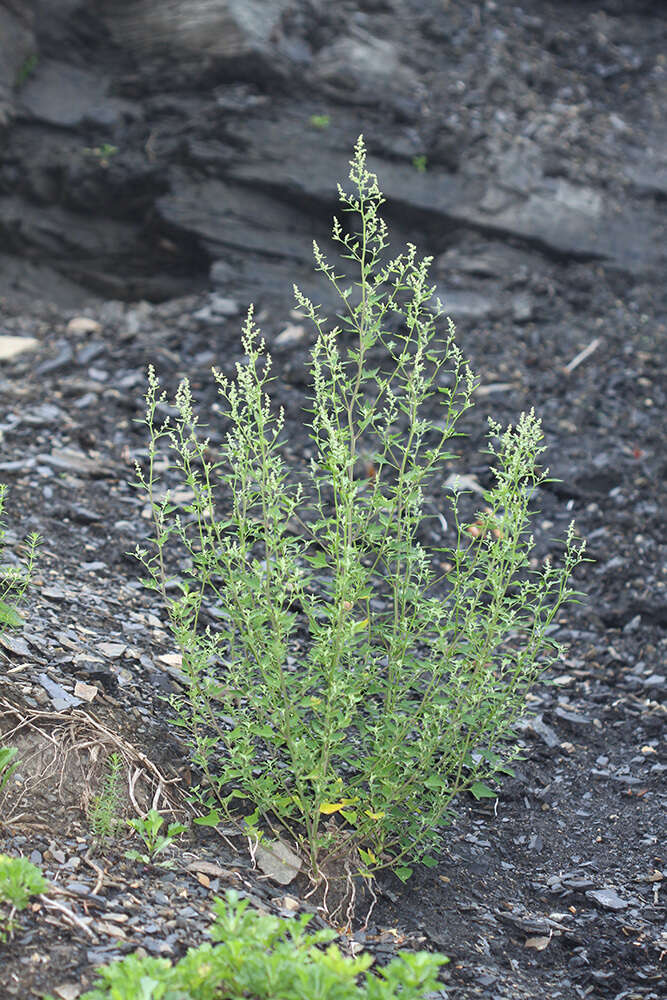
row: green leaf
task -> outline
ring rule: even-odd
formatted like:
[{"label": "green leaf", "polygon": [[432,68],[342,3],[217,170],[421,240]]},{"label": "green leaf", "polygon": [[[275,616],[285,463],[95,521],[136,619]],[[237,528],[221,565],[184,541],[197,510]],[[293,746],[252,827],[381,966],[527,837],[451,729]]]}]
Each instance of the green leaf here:
[{"label": "green leaf", "polygon": [[345,802],[338,802],[334,803],[328,802],[324,802],[320,804],[319,809],[320,813],[326,815],[330,815],[340,811],[345,807]]},{"label": "green leaf", "polygon": [[429,868],[434,868],[438,866],[438,861],[429,855],[425,855],[422,859],[422,864]]},{"label": "green leaf", "polygon": [[369,867],[374,864],[378,864],[378,860],[375,855],[370,849],[366,850],[359,848],[359,855],[363,862]]},{"label": "green leaf", "polygon": [[470,791],[474,798],[478,800],[485,798],[497,798],[497,793],[482,782],[476,782],[470,786]]},{"label": "green leaf", "polygon": [[394,869],[394,872],[399,879],[404,883],[406,883],[413,873],[413,869],[409,867],[405,867],[401,866]]},{"label": "green leaf", "polygon": [[215,809],[211,809],[207,815],[202,817],[198,817],[194,819],[194,823],[199,825],[213,827],[218,826],[222,819],[221,813]]},{"label": "green leaf", "polygon": [[12,607],[0,599],[0,628],[3,626],[10,628],[18,628],[24,624],[24,620],[20,614]]},{"label": "green leaf", "polygon": [[136,850],[132,849],[125,852],[124,856],[126,859],[138,861],[143,863],[146,865],[150,865],[150,859],[147,854],[143,854]]},{"label": "green leaf", "polygon": [[253,725],[250,730],[257,736],[267,739],[271,739],[274,735],[274,730],[270,726],[266,725]]},{"label": "green leaf", "polygon": [[328,564],[326,553],[319,552],[314,555],[306,555],[305,558],[314,568],[326,568]]}]

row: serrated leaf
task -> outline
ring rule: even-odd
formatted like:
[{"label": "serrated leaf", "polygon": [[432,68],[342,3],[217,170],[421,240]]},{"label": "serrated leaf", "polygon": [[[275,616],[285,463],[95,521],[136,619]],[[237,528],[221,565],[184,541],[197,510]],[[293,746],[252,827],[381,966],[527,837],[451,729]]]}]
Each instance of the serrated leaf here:
[{"label": "serrated leaf", "polygon": [[12,607],[3,601],[0,600],[0,627],[3,626],[11,628],[17,628],[24,624],[24,620],[20,614]]},{"label": "serrated leaf", "polygon": [[470,788],[471,794],[478,800],[485,798],[496,798],[498,794],[482,782],[475,782]]},{"label": "serrated leaf", "polygon": [[377,864],[377,858],[373,852],[370,849],[366,850],[359,848],[359,854],[363,862],[368,866],[372,864]]},{"label": "serrated leaf", "polygon": [[319,811],[325,815],[329,815],[343,810],[359,801],[358,795],[353,798],[345,798],[336,803],[325,802],[320,805]]},{"label": "serrated leaf", "polygon": [[269,725],[255,725],[250,727],[254,735],[267,739],[271,739],[274,735],[274,732]]},{"label": "serrated leaf", "polygon": [[222,817],[219,811],[212,808],[207,815],[202,817],[196,817],[193,823],[204,826],[216,827],[221,821]]},{"label": "serrated leaf", "polygon": [[313,555],[306,555],[305,558],[313,568],[327,568],[328,562],[325,553],[320,552]]}]

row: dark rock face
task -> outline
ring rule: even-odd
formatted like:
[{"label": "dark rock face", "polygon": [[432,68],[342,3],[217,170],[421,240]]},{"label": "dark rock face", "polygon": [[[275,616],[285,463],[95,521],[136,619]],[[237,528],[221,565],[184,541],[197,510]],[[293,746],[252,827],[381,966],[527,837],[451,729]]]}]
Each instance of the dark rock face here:
[{"label": "dark rock face", "polygon": [[[1,632],[0,717],[11,702],[39,711],[86,709],[138,748],[190,784],[194,780],[167,701],[184,682],[154,594],[141,588],[132,549],[151,532],[145,500],[131,485],[134,459],[146,458],[145,374],[154,363],[169,394],[187,373],[215,454],[226,430],[211,364],[230,374],[243,359],[239,330],[250,301],[274,361],[271,397],[286,412],[284,459],[298,469],[314,453],[308,404],[313,329],[293,307],[293,281],[333,320],[341,305],[312,267],[311,239],[329,250],[330,223],[356,138],[362,131],[383,191],[393,254],[408,240],[434,259],[430,275],[480,383],[452,448],[459,460],[426,484],[423,535],[426,547],[456,544],[447,496],[459,484],[462,520],[474,519],[490,482],[485,413],[507,426],[534,405],[543,422],[552,479],[531,497],[536,562],[562,559],[561,539],[573,517],[592,557],[575,579],[584,600],[567,608],[553,635],[567,647],[547,683],[536,688],[519,732],[522,758],[497,800],[461,800],[434,868],[422,867],[404,887],[393,875],[379,880],[377,906],[359,895],[354,939],[384,964],[397,948],[438,948],[450,957],[443,985],[455,1000],[594,997],[657,999],[664,976],[664,721],[667,606],[665,501],[667,384],[666,178],[667,45],[664,3],[652,0],[132,0],[0,0],[0,481],[10,486],[11,508],[1,556],[17,558],[28,530],[44,538],[22,633]],[[210,900],[229,884],[278,913],[290,899],[210,831],[195,825],[187,836],[196,861],[169,874],[122,864],[115,848],[89,867],[90,827],[58,775],[47,798],[42,772],[37,807],[21,808],[17,837],[3,815],[0,850],[29,856],[68,891],[67,909],[46,920],[43,906],[23,912],[20,931],[2,955],[2,989],[9,996],[62,994],[73,979],[91,988],[95,967],[136,949],[175,960],[210,927]],[[443,413],[435,404],[426,414],[437,429]],[[223,609],[209,608],[213,628]]]},{"label": "dark rock face", "polygon": [[0,5],[0,138],[12,120],[14,112],[14,94],[22,81],[22,70],[29,65],[36,52],[36,44],[33,30],[33,13],[31,9],[13,0],[4,0]]},{"label": "dark rock face", "polygon": [[[634,281],[665,267],[665,74],[659,55],[659,17],[650,6],[623,19],[614,4],[592,6],[544,3],[506,17],[498,4],[472,14],[468,4],[405,1],[329,4],[316,0],[47,0],[0,0],[0,233],[3,251],[51,273],[50,295],[71,297],[73,280],[92,293],[123,299],[159,299],[214,284],[235,295],[308,277],[311,236],[323,233],[356,136],[363,130],[387,198],[393,226],[437,254],[474,236],[501,247],[509,243],[554,259],[598,261]],[[473,286],[458,290],[463,315],[489,315],[484,296]],[[15,265],[3,262],[0,293],[18,293]],[[525,302],[513,312],[518,323],[528,321],[531,309]],[[23,292],[32,294],[27,266]],[[634,116],[633,89],[642,95]]]}]

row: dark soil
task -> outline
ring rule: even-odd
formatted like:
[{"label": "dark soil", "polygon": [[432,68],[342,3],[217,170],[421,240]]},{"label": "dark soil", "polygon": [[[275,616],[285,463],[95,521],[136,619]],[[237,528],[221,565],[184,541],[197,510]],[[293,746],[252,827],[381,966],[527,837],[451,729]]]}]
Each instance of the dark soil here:
[{"label": "dark soil", "polygon": [[[407,238],[437,258],[433,272],[457,326],[459,343],[480,378],[476,409],[466,416],[456,470],[486,482],[486,414],[507,423],[532,406],[543,419],[553,480],[535,498],[535,555],[559,554],[558,542],[573,517],[590,548],[575,581],[585,598],[561,615],[558,632],[568,654],[532,693],[521,733],[523,758],[495,801],[462,800],[435,868],[418,870],[404,886],[391,874],[378,879],[378,899],[365,930],[366,902],[348,931],[382,962],[401,947],[429,948],[449,955],[442,986],[450,1000],[582,997],[655,1000],[665,994],[665,711],[667,634],[665,495],[666,327],[664,154],[665,20],[659,4],[451,3],[343,3],[337,16],[320,14],[318,39],[331,39],[356,12],[382,18],[383,34],[401,53],[405,35],[415,46],[405,56],[425,90],[411,108],[345,99],[328,84],[300,91],[294,80],[243,83],[226,135],[226,158],[208,175],[201,165],[214,148],[206,86],[176,80],[170,96],[171,127],[181,136],[163,155],[185,185],[230,174],[259,206],[243,224],[258,236],[253,250],[207,241],[190,215],[169,233],[187,265],[187,295],[165,297],[172,272],[154,255],[137,301],[119,291],[108,301],[98,279],[11,241],[0,309],[0,334],[37,338],[33,349],[0,363],[2,408],[0,479],[9,485],[5,560],[15,558],[28,531],[43,535],[36,580],[23,610],[25,627],[0,635],[0,730],[20,750],[21,766],[3,804],[0,850],[33,858],[58,889],[23,913],[12,941],[0,947],[2,997],[76,996],[92,982],[96,966],[137,949],[175,959],[205,937],[211,898],[233,885],[276,913],[314,906],[301,882],[282,887],[254,869],[243,839],[192,826],[170,872],[126,861],[124,841],[95,848],[87,815],[109,751],[118,750],[136,781],[120,807],[130,815],[152,803],[185,817],[187,787],[195,778],[163,697],[181,690],[177,662],[160,601],[141,586],[139,567],[127,553],[150,532],[145,502],[129,484],[147,446],[142,419],[146,366],[153,362],[169,390],[186,374],[205,414],[215,401],[210,366],[231,370],[241,355],[239,328],[251,298],[275,361],[274,398],[289,414],[289,456],[299,463],[309,445],[302,414],[310,333],[292,313],[291,278],[306,281],[307,232],[323,240],[336,191],[328,202],[304,163],[287,179],[284,162],[261,159],[279,129],[288,138],[314,113],[330,115],[331,128],[303,143],[331,148],[331,171],[349,158],[356,133],[366,132],[372,168],[381,160],[396,191],[387,208],[396,244]],[[627,244],[577,253],[558,229],[537,236],[512,221],[497,226],[418,205],[416,190],[443,177],[493,176],[508,146],[525,131],[546,164],[543,174],[598,193],[627,221]],[[449,126],[431,130],[438,87],[450,96]],[[265,244],[293,220],[284,254]],[[131,253],[111,278],[127,292]],[[93,37],[81,28],[71,51],[79,58]],[[444,490],[434,489],[429,505],[446,511]],[[535,149],[527,144],[512,170],[525,167]],[[146,140],[126,126],[130,153]],[[36,126],[23,119],[8,146]],[[2,191],[8,193],[8,152],[2,160]],[[427,154],[426,175],[410,162]],[[628,245],[645,249],[628,263]],[[19,194],[33,205],[27,179]],[[64,44],[53,32],[43,45]],[[260,173],[275,172],[274,188]]]}]

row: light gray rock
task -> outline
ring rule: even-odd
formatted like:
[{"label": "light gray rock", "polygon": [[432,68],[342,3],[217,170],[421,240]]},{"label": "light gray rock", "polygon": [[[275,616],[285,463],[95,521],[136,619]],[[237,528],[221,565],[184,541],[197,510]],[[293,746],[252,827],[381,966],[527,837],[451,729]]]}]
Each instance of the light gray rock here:
[{"label": "light gray rock", "polygon": [[420,87],[418,76],[403,60],[394,44],[358,29],[354,35],[340,38],[318,52],[314,76],[320,83],[324,84],[340,98],[356,103],[376,102],[385,99],[390,94],[399,94],[403,98],[418,95]]},{"label": "light gray rock", "polygon": [[59,471],[66,472],[71,474],[95,477],[101,477],[108,471],[102,463],[90,458],[82,452],[72,448],[55,448],[49,453],[44,453],[37,456],[38,460],[48,466]]},{"label": "light gray rock", "polygon": [[601,889],[599,890],[590,890],[585,892],[585,896],[602,908],[616,911],[620,911],[626,909],[629,903],[620,898],[614,889]]},{"label": "light gray rock", "polygon": [[200,309],[193,313],[193,319],[197,319],[205,322],[219,322],[227,318],[237,316],[241,311],[238,302],[230,298],[211,293],[207,304]]},{"label": "light gray rock", "polygon": [[275,39],[279,34],[281,17],[289,5],[289,0],[190,0],[186,3],[181,0],[104,0],[101,14],[115,41],[137,54],[160,53],[199,59],[212,59],[219,64],[226,64],[237,73],[237,78],[251,79],[266,75],[275,76],[278,71],[279,53]]},{"label": "light gray rock", "polygon": [[39,346],[39,342],[36,338],[28,337],[20,337],[9,335],[0,335],[0,361],[10,360],[19,354],[28,351],[36,350]]},{"label": "light gray rock", "polygon": [[459,320],[479,320],[489,315],[494,309],[494,301],[490,298],[477,292],[462,290],[450,290],[436,285],[435,296],[440,298],[446,313],[455,323]]},{"label": "light gray rock", "polygon": [[515,321],[519,323],[524,323],[530,321],[533,315],[533,307],[531,298],[528,293],[519,293],[512,298],[512,311]]},{"label": "light gray rock", "polygon": [[255,852],[255,857],[257,865],[268,877],[282,885],[287,885],[295,878],[301,867],[301,860],[282,840],[266,840],[259,844]]},{"label": "light gray rock", "polygon": [[37,120],[60,127],[77,128],[89,123],[109,129],[124,117],[135,118],[139,112],[131,102],[108,95],[109,80],[98,73],[80,68],[64,62],[40,60],[35,69],[22,88],[18,105],[19,110]]}]

